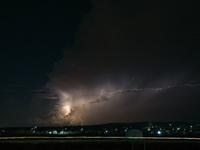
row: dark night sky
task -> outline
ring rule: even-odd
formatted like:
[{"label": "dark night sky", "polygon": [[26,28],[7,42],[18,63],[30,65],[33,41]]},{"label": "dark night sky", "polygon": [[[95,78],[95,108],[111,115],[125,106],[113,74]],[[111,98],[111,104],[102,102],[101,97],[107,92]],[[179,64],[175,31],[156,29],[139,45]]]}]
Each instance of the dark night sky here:
[{"label": "dark night sky", "polygon": [[38,126],[77,124],[95,124],[117,122],[160,121],[179,121],[200,122],[200,51],[200,2],[195,0],[187,1],[165,1],[105,0],[95,0],[41,1],[32,0],[26,1],[12,1],[1,0],[0,5],[0,66],[1,70],[0,77],[0,126],[27,126],[40,125]]}]

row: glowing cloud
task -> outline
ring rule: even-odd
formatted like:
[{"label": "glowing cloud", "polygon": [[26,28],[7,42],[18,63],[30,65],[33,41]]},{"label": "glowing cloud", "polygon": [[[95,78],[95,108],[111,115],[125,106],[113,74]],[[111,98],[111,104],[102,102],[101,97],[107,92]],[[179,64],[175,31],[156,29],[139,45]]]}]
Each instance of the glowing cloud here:
[{"label": "glowing cloud", "polygon": [[[154,17],[158,15],[164,16],[174,8],[170,8],[164,11],[160,11],[161,7],[153,3],[151,8],[143,8],[143,2],[127,1],[119,1],[115,4],[112,0],[106,1],[92,1],[93,5],[92,11],[83,17],[83,22],[80,26],[80,30],[76,34],[75,45],[71,48],[64,49],[64,58],[54,65],[52,73],[47,74],[50,80],[46,87],[52,90],[54,94],[59,96],[59,100],[49,114],[49,120],[46,121],[52,124],[95,124],[113,122],[155,121],[160,120],[168,121],[170,119],[176,121],[178,114],[179,105],[178,101],[184,101],[183,105],[187,104],[190,109],[198,109],[190,104],[191,99],[195,102],[195,98],[191,98],[191,94],[197,95],[199,88],[199,84],[196,77],[191,81],[187,79],[193,79],[193,74],[190,72],[196,72],[190,67],[186,67],[177,63],[178,61],[177,57],[171,57],[171,59],[166,59],[168,55],[170,47],[165,47],[169,43],[164,43],[168,30],[163,30],[166,26],[166,22],[165,17]],[[185,113],[180,119],[190,115]],[[171,52],[172,56],[176,56],[176,53]],[[173,108],[170,104],[175,103]],[[168,116],[175,116],[172,119]],[[172,109],[169,114],[168,109]],[[156,36],[151,33],[157,33]]]}]

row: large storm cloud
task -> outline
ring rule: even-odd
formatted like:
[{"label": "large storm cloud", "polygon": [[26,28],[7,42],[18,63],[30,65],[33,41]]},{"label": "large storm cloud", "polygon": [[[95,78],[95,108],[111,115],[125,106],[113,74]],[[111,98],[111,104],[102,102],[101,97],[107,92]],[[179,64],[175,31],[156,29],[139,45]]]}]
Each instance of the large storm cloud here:
[{"label": "large storm cloud", "polygon": [[84,16],[78,32],[75,35],[75,43],[73,47],[67,48],[63,51],[63,59],[56,63],[53,68],[53,72],[47,74],[50,80],[46,85],[54,94],[58,95],[59,99],[44,119],[39,117],[36,119],[37,123],[45,125],[78,124],[96,124],[114,122],[158,121],[191,121],[189,120],[199,121],[198,109],[199,101],[199,76],[196,51],[197,45],[197,41],[192,41],[187,38],[194,36],[196,31],[189,32],[189,28],[193,25],[195,25],[195,21],[182,25],[187,20],[195,13],[195,8],[192,13],[190,7],[194,5],[193,3],[184,4],[168,2],[142,2],[129,0],[121,1],[104,0],[100,1],[96,0],[92,2],[92,11]]}]

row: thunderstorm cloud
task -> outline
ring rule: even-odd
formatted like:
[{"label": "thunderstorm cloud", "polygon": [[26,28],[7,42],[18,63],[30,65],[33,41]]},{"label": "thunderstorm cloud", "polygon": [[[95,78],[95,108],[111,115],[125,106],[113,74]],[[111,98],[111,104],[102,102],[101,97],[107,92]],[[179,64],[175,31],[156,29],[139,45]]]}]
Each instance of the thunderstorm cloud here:
[{"label": "thunderstorm cloud", "polygon": [[[96,0],[92,1],[92,11],[84,16],[78,32],[75,35],[75,45],[63,51],[63,59],[55,63],[53,68],[53,72],[47,74],[50,80],[46,85],[53,93],[46,96],[50,99],[55,97],[54,105],[44,117],[37,117],[36,122],[40,124],[46,125],[50,124],[54,125],[71,124],[96,124],[114,122],[158,121],[188,121],[192,120],[199,121],[199,95],[200,85],[198,58],[196,54],[196,50],[197,42],[187,39],[195,34],[196,31],[188,32],[193,23],[188,23],[186,28],[182,23],[194,14],[189,8],[193,3],[183,4],[180,8],[180,3],[164,2],[147,2],[128,0],[116,0],[118,1],[106,0],[100,1]],[[187,43],[189,45],[193,44],[193,48],[183,45]]]}]

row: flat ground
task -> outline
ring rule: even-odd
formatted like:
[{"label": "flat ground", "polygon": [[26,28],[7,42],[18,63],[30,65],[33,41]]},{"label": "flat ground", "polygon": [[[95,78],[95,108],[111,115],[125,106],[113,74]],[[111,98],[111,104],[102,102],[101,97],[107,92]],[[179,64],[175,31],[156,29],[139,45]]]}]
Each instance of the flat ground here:
[{"label": "flat ground", "polygon": [[184,140],[178,141],[168,140],[164,141],[156,140],[146,140],[144,145],[144,141],[130,140],[98,140],[85,140],[81,139],[65,140],[37,140],[30,139],[28,140],[0,140],[0,149],[5,150],[58,150],[113,150],[144,150],[144,148],[147,150],[199,150],[200,148],[200,142],[198,141],[182,141]]}]

